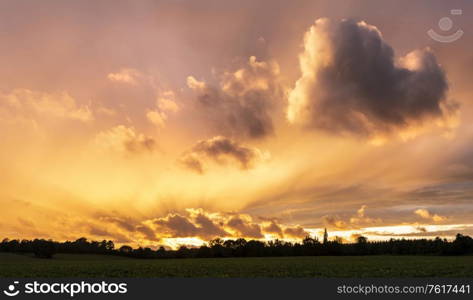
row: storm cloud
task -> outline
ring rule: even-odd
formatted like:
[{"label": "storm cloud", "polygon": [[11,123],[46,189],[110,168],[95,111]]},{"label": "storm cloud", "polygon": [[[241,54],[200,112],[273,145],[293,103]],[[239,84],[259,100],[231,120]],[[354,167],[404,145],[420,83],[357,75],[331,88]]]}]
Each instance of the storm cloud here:
[{"label": "storm cloud", "polygon": [[412,126],[419,126],[429,120],[437,120],[454,115],[458,107],[455,103],[447,101],[446,97],[448,86],[445,72],[436,61],[436,57],[430,49],[416,50],[395,61],[394,50],[386,42],[377,28],[364,22],[345,20],[338,22],[327,19],[318,19],[305,35],[304,44],[304,51],[300,56],[301,77],[297,81],[294,88],[290,93],[287,117],[290,122],[335,133],[348,133],[360,136],[370,136],[389,133]]}]

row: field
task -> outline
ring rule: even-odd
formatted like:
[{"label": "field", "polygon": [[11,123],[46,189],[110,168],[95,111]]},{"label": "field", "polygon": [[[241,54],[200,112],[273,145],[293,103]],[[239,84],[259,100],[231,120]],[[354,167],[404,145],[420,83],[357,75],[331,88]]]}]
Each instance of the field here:
[{"label": "field", "polygon": [[40,259],[25,255],[20,255],[5,253],[0,253],[0,277],[244,277],[394,277],[473,277],[473,256],[385,256],[303,257],[230,258],[190,259],[167,259],[163,260],[135,259],[111,256],[91,255],[57,254],[54,259]]}]

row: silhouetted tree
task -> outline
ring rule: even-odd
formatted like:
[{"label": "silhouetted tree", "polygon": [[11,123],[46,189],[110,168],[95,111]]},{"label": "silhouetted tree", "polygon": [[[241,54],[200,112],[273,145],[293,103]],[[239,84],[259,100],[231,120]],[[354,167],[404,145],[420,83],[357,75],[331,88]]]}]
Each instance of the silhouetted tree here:
[{"label": "silhouetted tree", "polygon": [[160,258],[166,258],[166,251],[164,247],[162,246],[160,246],[160,247],[156,252],[157,257]]},{"label": "silhouetted tree", "polygon": [[131,246],[125,245],[124,245],[120,247],[119,252],[123,254],[128,254],[132,253],[133,250]]},{"label": "silhouetted tree", "polygon": [[355,251],[357,255],[364,255],[368,254],[368,246],[367,244],[368,240],[366,237],[362,236],[358,236],[356,239]]},{"label": "silhouetted tree", "polygon": [[31,247],[35,256],[39,258],[45,258],[49,259],[53,257],[53,256],[56,252],[56,248],[54,242],[50,241],[42,240],[35,239],[32,243],[32,247]]},{"label": "silhouetted tree", "polygon": [[298,256],[305,255],[309,256],[326,255],[381,255],[385,254],[402,255],[456,255],[473,254],[473,238],[458,233],[454,241],[449,242],[445,239],[437,238],[431,240],[423,239],[408,240],[404,239],[391,239],[387,241],[375,241],[371,242],[365,237],[361,236],[357,238],[355,243],[343,243],[341,238],[336,237],[329,242],[327,231],[324,229],[324,243],[320,243],[317,238],[305,237],[300,244],[279,240],[265,242],[256,240],[235,239],[213,239],[206,245],[190,248],[183,246],[176,250],[167,250],[162,246],[157,250],[141,247],[134,249],[126,244],[117,249],[112,241],[89,241],[85,238],[80,238],[74,241],[56,242],[49,240],[42,240],[38,239],[32,240],[3,239],[0,245],[0,252],[27,253],[33,253],[36,257],[45,258],[51,258],[56,253],[83,253],[119,255],[137,258],[161,258],[222,257],[249,257],[272,256]]}]

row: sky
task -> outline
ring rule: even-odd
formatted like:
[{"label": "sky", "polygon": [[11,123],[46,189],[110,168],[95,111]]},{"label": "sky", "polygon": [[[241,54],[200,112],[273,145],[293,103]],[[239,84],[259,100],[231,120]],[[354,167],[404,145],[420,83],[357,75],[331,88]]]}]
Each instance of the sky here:
[{"label": "sky", "polygon": [[[216,237],[231,238],[300,240],[308,235],[321,238],[324,228],[348,242],[361,234],[374,241],[392,238],[452,238],[458,233],[473,234],[473,128],[469,121],[473,116],[471,79],[473,75],[473,19],[467,16],[473,12],[472,1],[287,1],[271,0],[249,1],[184,0],[128,1],[8,1],[0,0],[0,238],[74,240],[80,237],[145,247],[199,245]],[[429,28],[447,36],[462,28],[464,35],[453,43],[440,43],[427,36]],[[439,29],[439,20],[448,16],[453,22],[450,30]],[[463,15],[450,15],[451,9],[462,9]]]}]

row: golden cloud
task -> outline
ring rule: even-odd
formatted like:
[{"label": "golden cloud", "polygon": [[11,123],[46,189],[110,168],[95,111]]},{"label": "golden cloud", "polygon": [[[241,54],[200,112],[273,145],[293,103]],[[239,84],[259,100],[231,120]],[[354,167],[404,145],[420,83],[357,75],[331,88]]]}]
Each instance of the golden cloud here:
[{"label": "golden cloud", "polygon": [[271,225],[266,222],[257,222],[254,218],[249,215],[240,213],[223,213],[209,212],[202,209],[187,209],[180,212],[172,212],[162,217],[138,221],[134,219],[115,216],[100,215],[97,220],[102,224],[102,227],[111,228],[105,224],[111,224],[115,227],[114,232],[118,232],[122,236],[132,240],[136,234],[140,234],[139,239],[143,238],[149,241],[156,241],[164,239],[196,238],[206,241],[216,238],[242,238],[265,239],[267,235],[274,236],[277,231],[277,238],[290,239],[301,239],[309,234],[300,226],[290,226],[281,224],[275,220],[271,221]]},{"label": "golden cloud", "polygon": [[418,209],[414,211],[414,213],[424,219],[431,220],[435,222],[442,222],[448,219],[447,218],[447,217],[436,214],[434,214],[430,213],[427,209]]},{"label": "golden cloud", "polygon": [[342,230],[357,229],[364,227],[373,226],[382,222],[382,220],[378,218],[373,218],[366,216],[365,212],[367,205],[362,205],[356,212],[356,214],[352,216],[347,219],[343,219],[337,216],[325,216],[322,218],[324,223],[328,226],[334,228]]},{"label": "golden cloud", "polygon": [[151,110],[147,110],[146,116],[147,120],[156,126],[161,128],[165,127],[165,123],[168,117],[168,112],[176,113],[180,110],[180,106],[176,103],[175,98],[175,93],[169,90],[164,92],[160,93],[156,101],[156,108]]},{"label": "golden cloud", "polygon": [[89,107],[85,105],[78,105],[75,99],[66,92],[51,93],[47,93],[25,89],[15,89],[8,93],[4,94],[0,93],[0,119],[4,119],[20,118],[34,120],[37,122],[46,122],[52,118],[57,119],[72,120],[82,122],[88,122],[93,120],[93,114]]},{"label": "golden cloud", "polygon": [[111,73],[107,74],[107,78],[111,81],[128,84],[133,85],[137,85],[139,82],[144,76],[141,72],[135,69],[129,68],[123,68],[118,71],[119,72]]},{"label": "golden cloud", "polygon": [[158,127],[165,127],[165,122],[167,118],[167,115],[163,112],[155,110],[149,110],[146,114],[147,119],[153,124]]}]

